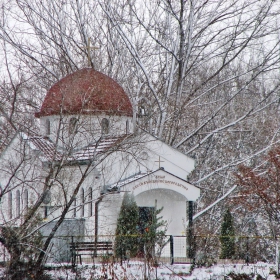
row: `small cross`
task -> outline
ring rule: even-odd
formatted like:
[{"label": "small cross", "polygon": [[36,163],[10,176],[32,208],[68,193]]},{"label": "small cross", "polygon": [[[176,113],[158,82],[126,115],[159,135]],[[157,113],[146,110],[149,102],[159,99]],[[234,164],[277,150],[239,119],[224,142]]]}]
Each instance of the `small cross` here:
[{"label": "small cross", "polygon": [[88,62],[88,66],[91,67],[91,65],[94,69],[94,67],[91,60],[90,52],[91,50],[100,49],[97,47],[92,46],[94,47],[89,46],[91,45],[91,41],[90,37],[88,37],[88,41],[86,46],[85,48],[87,51]]},{"label": "small cross", "polygon": [[161,161],[160,157],[159,155],[159,160],[158,161],[154,161],[159,163],[159,168],[161,168],[161,167],[160,163],[165,161]]}]

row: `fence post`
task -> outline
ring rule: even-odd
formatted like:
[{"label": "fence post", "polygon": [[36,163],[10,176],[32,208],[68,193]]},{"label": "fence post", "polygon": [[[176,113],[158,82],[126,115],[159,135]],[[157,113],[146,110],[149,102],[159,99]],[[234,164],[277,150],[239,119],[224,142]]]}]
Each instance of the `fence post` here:
[{"label": "fence post", "polygon": [[75,252],[74,237],[72,235],[71,237],[71,246],[70,244],[71,252],[71,257],[72,269],[75,269],[75,263],[76,259]]},{"label": "fence post", "polygon": [[276,267],[276,271],[278,275],[279,273],[279,248],[278,241],[279,240],[275,239],[276,246],[275,247],[276,252],[275,252],[276,254],[275,259]]},{"label": "fence post", "polygon": [[189,216],[189,222],[188,235],[187,239],[188,239],[189,250],[188,251],[188,256],[190,259],[194,259],[195,257],[195,247],[194,240],[193,223],[193,201],[189,201],[189,212],[188,210]]},{"label": "fence post", "polygon": [[172,235],[170,235],[170,262],[172,266],[174,263],[174,240]]},{"label": "fence post", "polygon": [[246,239],[246,254],[245,261],[248,267],[250,261],[249,254],[249,236],[247,236]]}]

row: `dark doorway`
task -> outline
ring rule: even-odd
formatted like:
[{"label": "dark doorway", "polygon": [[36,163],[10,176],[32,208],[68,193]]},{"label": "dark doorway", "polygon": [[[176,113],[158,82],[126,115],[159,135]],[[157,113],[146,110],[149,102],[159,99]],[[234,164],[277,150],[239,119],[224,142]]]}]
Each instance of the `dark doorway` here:
[{"label": "dark doorway", "polygon": [[139,207],[139,219],[138,226],[141,234],[143,234],[149,230],[149,228],[153,222],[154,210],[156,209],[153,207]]},{"label": "dark doorway", "polygon": [[148,237],[152,229],[152,225],[154,221],[154,217],[155,207],[139,207],[139,220],[138,224],[139,234],[143,237],[139,238],[139,247],[138,256],[143,258],[144,254],[145,241],[146,242],[148,241]]}]

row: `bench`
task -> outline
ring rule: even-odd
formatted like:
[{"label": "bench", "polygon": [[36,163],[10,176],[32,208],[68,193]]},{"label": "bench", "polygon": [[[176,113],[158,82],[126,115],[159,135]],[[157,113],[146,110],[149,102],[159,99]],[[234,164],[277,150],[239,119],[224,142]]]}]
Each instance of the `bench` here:
[{"label": "bench", "polygon": [[[91,256],[93,259],[99,255],[105,256],[103,255],[109,256],[113,254],[113,245],[112,241],[84,242],[73,242],[73,240],[70,244],[72,267],[76,266],[77,259],[79,259],[81,265],[82,263],[82,256],[85,255]],[[100,253],[101,251],[101,254],[97,254]]]}]

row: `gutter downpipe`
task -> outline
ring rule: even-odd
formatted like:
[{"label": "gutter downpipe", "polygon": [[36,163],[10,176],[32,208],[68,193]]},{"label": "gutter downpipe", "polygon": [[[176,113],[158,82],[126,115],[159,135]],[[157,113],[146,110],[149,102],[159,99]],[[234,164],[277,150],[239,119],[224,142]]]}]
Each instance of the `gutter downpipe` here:
[{"label": "gutter downpipe", "polygon": [[94,238],[95,245],[95,249],[94,256],[97,256],[97,252],[96,247],[97,249],[98,235],[98,218],[99,212],[98,214],[99,207],[98,209],[99,204],[102,200],[103,199],[103,195],[99,197],[95,203],[95,240]]}]

